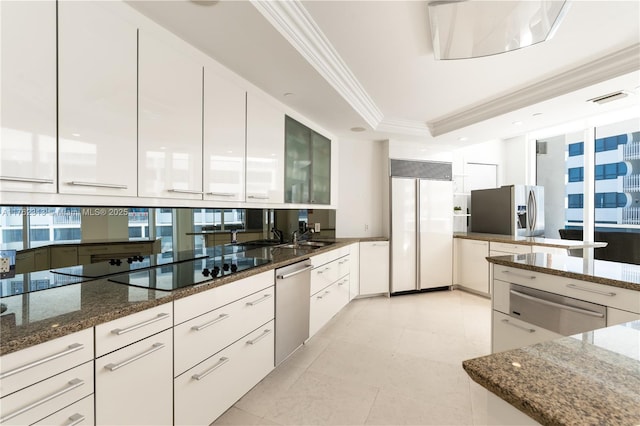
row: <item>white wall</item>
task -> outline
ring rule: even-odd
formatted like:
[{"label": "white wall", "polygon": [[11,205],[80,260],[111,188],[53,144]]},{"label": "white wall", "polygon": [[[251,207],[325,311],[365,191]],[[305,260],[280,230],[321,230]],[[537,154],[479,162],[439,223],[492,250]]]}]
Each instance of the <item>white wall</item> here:
[{"label": "white wall", "polygon": [[503,141],[504,154],[503,158],[504,162],[504,184],[516,184],[531,185],[535,184],[535,141],[530,142],[525,134],[524,136],[507,139]]},{"label": "white wall", "polygon": [[554,137],[541,140],[546,142],[547,154],[537,154],[537,184],[544,186],[545,190],[544,198],[545,206],[545,237],[550,238],[560,238],[558,229],[564,228],[565,216],[565,152],[566,148],[565,139],[565,135]]},{"label": "white wall", "polygon": [[339,139],[339,170],[340,184],[338,190],[338,207],[336,211],[336,237],[366,237],[383,235],[382,215],[383,203],[383,191],[389,189],[383,187],[384,173],[382,169],[383,161],[383,142],[371,141]]}]

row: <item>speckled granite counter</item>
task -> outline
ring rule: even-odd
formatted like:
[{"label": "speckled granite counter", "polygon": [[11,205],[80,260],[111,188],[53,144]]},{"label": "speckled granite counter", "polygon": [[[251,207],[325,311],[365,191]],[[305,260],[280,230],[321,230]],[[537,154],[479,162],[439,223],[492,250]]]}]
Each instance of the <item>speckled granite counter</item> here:
[{"label": "speckled granite counter", "polygon": [[463,367],[472,379],[540,423],[547,425],[640,425],[640,320],[625,324],[609,327],[591,332],[465,361]]},{"label": "speckled granite counter", "polygon": [[634,290],[640,291],[640,265],[636,265],[585,258],[537,253],[519,255],[487,257],[487,260],[491,263],[554,275]]},{"label": "speckled granite counter", "polygon": [[581,241],[571,240],[555,239],[540,237],[527,237],[499,234],[464,232],[454,233],[454,238],[468,239],[495,242],[529,245],[533,245],[557,248],[566,249],[597,248],[606,247],[607,242],[598,242],[588,243]]},{"label": "speckled granite counter", "polygon": [[266,271],[297,262],[314,255],[340,248],[355,242],[385,240],[386,238],[342,238],[334,240],[335,244],[315,249],[286,249],[275,247],[269,247],[252,250],[251,256],[267,258],[270,263],[223,277],[214,279],[205,283],[172,291],[162,291],[139,288],[114,283],[101,279],[28,293],[0,298],[4,311],[0,317],[0,355],[15,351],[137,312],[165,303],[239,280]]}]

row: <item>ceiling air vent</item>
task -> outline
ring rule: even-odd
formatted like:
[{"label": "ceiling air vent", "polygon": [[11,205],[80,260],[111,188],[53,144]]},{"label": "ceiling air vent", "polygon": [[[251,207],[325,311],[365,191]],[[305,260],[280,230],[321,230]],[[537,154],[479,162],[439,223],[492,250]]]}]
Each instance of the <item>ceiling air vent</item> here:
[{"label": "ceiling air vent", "polygon": [[587,102],[590,102],[598,104],[602,104],[626,97],[629,95],[626,92],[622,91],[617,91],[601,96],[597,97],[587,100]]}]

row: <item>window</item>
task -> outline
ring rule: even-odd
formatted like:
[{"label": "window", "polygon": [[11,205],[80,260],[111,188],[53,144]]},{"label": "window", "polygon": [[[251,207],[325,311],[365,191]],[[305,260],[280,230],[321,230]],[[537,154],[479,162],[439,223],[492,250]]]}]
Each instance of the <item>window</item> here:
[{"label": "window", "polygon": [[584,181],[584,168],[582,167],[575,167],[573,168],[569,168],[568,171],[568,181],[571,182],[580,182]]},{"label": "window", "polygon": [[584,198],[583,194],[569,194],[568,197],[568,208],[572,209],[573,208],[578,208],[582,209],[583,208]]},{"label": "window", "polygon": [[29,233],[29,237],[31,241],[50,241],[50,232],[49,228],[46,228],[42,229],[30,229]]},{"label": "window", "polygon": [[3,244],[7,243],[18,242],[22,243],[22,229],[3,229],[2,232],[2,242]]},{"label": "window", "polygon": [[61,241],[79,241],[81,238],[81,232],[80,228],[54,228],[54,241],[60,242]]},{"label": "window", "polygon": [[575,156],[584,155],[584,142],[580,142],[576,143],[568,144],[568,148],[569,156]]}]

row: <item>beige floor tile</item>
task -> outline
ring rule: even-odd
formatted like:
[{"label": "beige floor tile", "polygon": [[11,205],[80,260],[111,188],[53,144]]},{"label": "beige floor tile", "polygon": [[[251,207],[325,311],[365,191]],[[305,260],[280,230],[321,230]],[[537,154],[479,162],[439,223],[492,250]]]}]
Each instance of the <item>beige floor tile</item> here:
[{"label": "beige floor tile", "polygon": [[280,395],[274,402],[266,414],[265,418],[284,425],[360,425],[364,424],[377,394],[377,389],[373,387],[359,384],[346,380],[318,373],[307,371],[300,378],[290,389]]},{"label": "beige floor tile", "polygon": [[278,424],[269,420],[254,415],[233,406],[222,415],[210,426],[236,425],[239,426],[247,426],[278,425]]}]

